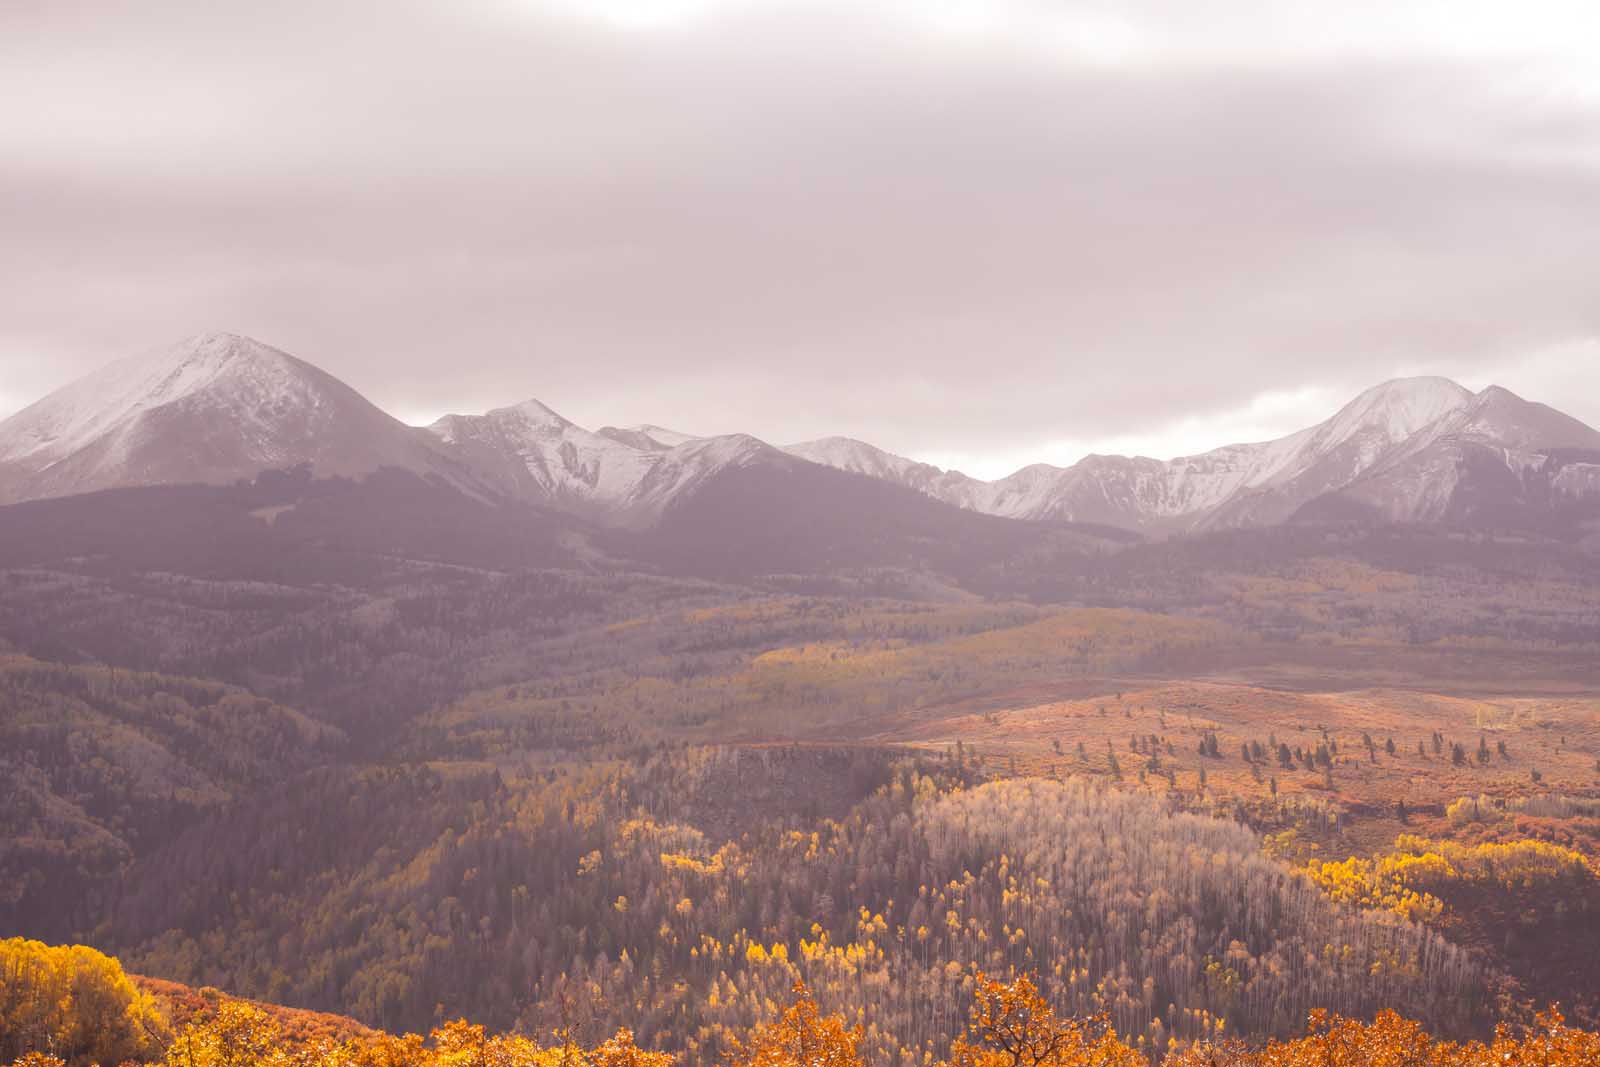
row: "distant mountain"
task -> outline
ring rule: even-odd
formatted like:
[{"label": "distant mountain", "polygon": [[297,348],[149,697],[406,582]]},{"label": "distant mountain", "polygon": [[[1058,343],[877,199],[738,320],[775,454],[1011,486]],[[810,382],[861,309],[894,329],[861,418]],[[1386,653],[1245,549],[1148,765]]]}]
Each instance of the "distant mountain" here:
[{"label": "distant mountain", "polygon": [[1015,518],[1091,522],[1138,530],[1175,531],[1282,521],[1308,499],[1344,485],[1380,459],[1391,448],[1442,415],[1467,403],[1473,394],[1445,379],[1426,378],[1389,382],[1363,394],[1326,422],[1276,441],[1226,446],[1201,455],[1164,461],[1141,457],[1092,455],[1067,469],[1038,463],[994,482],[984,482],[882,453],[872,457],[822,441],[797,447],[819,462],[888,478],[973,510]]},{"label": "distant mountain", "polygon": [[[1039,463],[989,483],[903,458],[848,438],[829,438],[790,447],[791,452],[820,463],[894,482],[971,510],[1015,518],[1093,523],[1156,533],[1179,533],[1276,524],[1297,516],[1361,516],[1399,521],[1487,518],[1491,511],[1505,517],[1508,499],[1536,499],[1546,504],[1600,496],[1600,469],[1587,454],[1600,447],[1600,433],[1544,405],[1531,404],[1496,386],[1476,394],[1447,379],[1433,377],[1394,380],[1366,391],[1323,423],[1274,441],[1226,446],[1200,455],[1169,460],[1093,455],[1066,469]],[[1501,503],[1472,505],[1469,498],[1486,493]]]},{"label": "distant mountain", "polygon": [[[810,460],[801,447],[781,451],[747,435],[696,437],[648,425],[590,432],[534,400],[478,416],[448,415],[430,427],[440,440],[516,500],[557,509],[634,535],[612,545],[613,552],[678,573],[731,575],[765,572],[813,573],[838,568],[933,566],[942,573],[971,573],[1026,552],[1041,543],[1041,533],[1029,525],[973,513],[901,485],[889,485],[871,469],[841,471]],[[1061,530],[1044,539],[1080,550],[1105,544],[1111,532]],[[864,457],[876,451],[858,442],[848,442]]]},{"label": "distant mountain", "polygon": [[223,333],[196,336],[170,348],[117,362],[48,396],[0,423],[0,502],[71,495],[108,488],[187,483],[225,484],[269,470],[308,465],[320,476],[358,476],[391,466],[463,488],[476,488],[474,476],[424,432],[406,426],[377,408],[353,389],[310,364],[248,338]]},{"label": "distant mountain", "polygon": [[595,434],[571,422],[534,399],[516,405],[495,409],[481,415],[444,415],[427,430],[476,469],[487,473],[506,493],[517,499],[539,501],[576,514],[600,517],[614,510],[634,492],[656,462],[655,452]]},{"label": "distant mountain", "polygon": [[218,333],[116,365],[58,392],[0,425],[8,502],[0,512],[0,563],[29,564],[69,557],[97,558],[109,569],[182,567],[211,575],[279,580],[291,575],[350,584],[396,560],[426,560],[485,566],[639,566],[683,574],[815,573],[833,568],[956,569],[976,575],[1042,549],[1082,552],[1117,542],[1114,531],[1048,531],[967,511],[881,480],[812,463],[743,434],[698,437],[649,425],[593,433],[533,400],[475,415],[447,415],[425,430],[404,426],[310,364],[245,338]]},{"label": "distant mountain", "polygon": [[1121,548],[1139,538],[1124,531],[1074,524],[1036,524],[981,514],[883,480],[803,460],[764,447],[760,461],[725,467],[676,497],[661,512],[659,521],[624,551],[632,557],[655,562],[666,572],[731,577],[755,575],[840,575],[875,570],[926,577],[931,583],[948,579],[964,589],[991,589],[1015,574],[1036,574],[1052,566],[1074,568],[1095,553]]},{"label": "distant mountain", "polygon": [[1352,516],[1401,522],[1446,521],[1468,524],[1524,524],[1575,505],[1600,501],[1600,432],[1546,405],[1525,400],[1506,389],[1491,386],[1461,407],[1437,419],[1385,455],[1384,460],[1350,482],[1309,503],[1301,518]]},{"label": "distant mountain", "polygon": [[[159,352],[122,361],[58,391],[0,424],[0,503],[80,494],[101,489],[250,480],[264,471],[306,467],[316,479],[398,470],[490,503],[519,504],[622,530],[652,530],[724,477],[739,471],[740,497],[771,514],[793,510],[780,502],[787,491],[815,508],[875,506],[907,515],[903,501],[805,473],[815,465],[993,517],[1107,527],[1160,536],[1304,521],[1432,521],[1541,524],[1557,511],[1568,517],[1600,507],[1600,431],[1495,386],[1477,394],[1441,377],[1399,379],[1366,391],[1321,423],[1277,440],[1233,445],[1178,459],[1093,455],[1067,468],[1037,463],[996,481],[983,481],[890,453],[858,439],[831,436],[778,449],[745,434],[699,437],[652,424],[589,431],[533,399],[478,415],[448,414],[426,429],[404,426],[324,371],[268,346],[232,334],[205,334]],[[938,536],[936,512],[919,511],[918,536]],[[717,508],[727,524],[730,497],[723,493]]]},{"label": "distant mountain", "polygon": [[985,484],[955,471],[945,471],[935,466],[893,454],[856,439],[834,436],[787,446],[784,451],[815,463],[892,482],[972,510],[990,510],[975,506],[976,494]]},{"label": "distant mountain", "polygon": [[433,435],[515,499],[545,505],[611,526],[642,528],[654,524],[671,504],[723,471],[753,465],[792,464],[790,457],[746,434],[698,438],[648,426],[590,432],[535,400],[477,415],[446,415],[428,428]]}]

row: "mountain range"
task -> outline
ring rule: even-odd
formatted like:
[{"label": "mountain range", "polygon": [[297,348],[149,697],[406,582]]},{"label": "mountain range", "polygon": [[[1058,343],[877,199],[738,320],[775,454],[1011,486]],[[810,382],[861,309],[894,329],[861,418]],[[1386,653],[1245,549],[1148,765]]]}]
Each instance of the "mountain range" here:
[{"label": "mountain range", "polygon": [[113,364],[0,421],[0,504],[140,486],[247,482],[264,471],[308,467],[318,477],[356,478],[384,469],[402,470],[485,502],[517,502],[568,514],[601,527],[644,532],[669,522],[678,510],[728,479],[773,497],[797,478],[818,506],[849,496],[850,507],[909,506],[902,495],[873,495],[856,477],[971,512],[1008,519],[1101,525],[1156,536],[1317,520],[1514,524],[1600,500],[1600,432],[1554,409],[1493,386],[1476,394],[1445,378],[1400,378],[1362,393],[1325,421],[1278,440],[1232,445],[1177,459],[1094,455],[1066,468],[1037,463],[996,481],[981,481],[838,436],[778,448],[744,434],[700,437],[654,425],[586,430],[533,399],[477,415],[449,414],[427,428],[406,426],[318,367],[249,338],[215,332]]}]

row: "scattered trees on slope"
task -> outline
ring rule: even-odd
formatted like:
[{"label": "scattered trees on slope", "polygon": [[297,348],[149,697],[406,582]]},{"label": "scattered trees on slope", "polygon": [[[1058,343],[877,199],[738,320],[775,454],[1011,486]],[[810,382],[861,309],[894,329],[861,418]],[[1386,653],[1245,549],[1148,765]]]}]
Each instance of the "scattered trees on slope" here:
[{"label": "scattered trees on slope", "polygon": [[[1307,878],[1262,856],[1256,836],[1234,824],[1170,811],[1158,801],[1077,782],[1011,781],[951,791],[939,765],[903,765],[889,784],[840,818],[807,829],[771,822],[721,841],[664,814],[693,808],[700,768],[674,754],[646,764],[519,788],[486,768],[403,768],[308,778],[280,799],[190,835],[155,860],[111,927],[143,969],[353,1015],[378,1026],[413,1027],[469,1008],[494,1027],[545,1027],[580,990],[590,1037],[627,1025],[645,1041],[681,1049],[690,1063],[708,1063],[803,978],[822,1006],[847,1010],[871,1059],[908,1065],[946,1054],[964,1022],[955,1007],[975,991],[978,972],[1003,977],[1035,971],[1048,1001],[1072,1016],[1107,1014],[1120,1033],[1149,1049],[1225,1033],[1291,1035],[1315,1006],[1360,1016],[1398,1002],[1446,1033],[1468,1033],[1490,994],[1471,957],[1417,925],[1338,907]],[[252,839],[251,855],[216,859],[223,841]],[[314,848],[290,830],[321,819]]]}]

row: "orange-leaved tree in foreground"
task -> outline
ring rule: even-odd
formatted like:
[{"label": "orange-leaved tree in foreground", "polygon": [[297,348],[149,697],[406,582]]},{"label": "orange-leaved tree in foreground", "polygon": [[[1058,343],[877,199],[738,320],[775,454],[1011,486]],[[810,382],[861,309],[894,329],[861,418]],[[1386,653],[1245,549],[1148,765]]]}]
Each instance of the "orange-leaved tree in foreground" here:
[{"label": "orange-leaved tree in foreground", "polygon": [[729,1060],[736,1067],[864,1067],[858,1048],[862,1035],[861,1027],[849,1027],[839,1014],[823,1016],[803,981],[794,985],[795,1001],[776,1022],[759,1026],[746,1041],[735,1041]]},{"label": "orange-leaved tree in foreground", "polygon": [[949,1067],[1148,1067],[1145,1057],[1120,1040],[1104,1016],[1087,1020],[1061,1019],[1026,975],[1007,983],[978,974],[968,1029],[952,1046]]},{"label": "orange-leaved tree in foreground", "polygon": [[1310,1035],[1287,1042],[1274,1041],[1257,1051],[1236,1043],[1196,1046],[1167,1058],[1164,1067],[1595,1067],[1600,1064],[1600,1035],[1567,1026],[1559,1011],[1540,1015],[1535,1025],[1517,1036],[1502,1026],[1491,1043],[1471,1042],[1459,1044],[1434,1040],[1420,1025],[1391,1011],[1381,1012],[1371,1024],[1318,1012],[1312,1015]]}]

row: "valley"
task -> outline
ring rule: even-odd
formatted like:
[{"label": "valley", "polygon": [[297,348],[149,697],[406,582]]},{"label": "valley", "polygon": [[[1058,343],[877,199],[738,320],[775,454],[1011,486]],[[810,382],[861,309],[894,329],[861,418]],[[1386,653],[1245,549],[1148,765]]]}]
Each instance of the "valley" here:
[{"label": "valley", "polygon": [[[1314,1009],[1370,1020],[1394,1004],[1441,1037],[1487,1039],[1491,1020],[1526,1026],[1555,1002],[1580,1026],[1600,1024],[1593,916],[1600,907],[1600,578],[1589,497],[1550,489],[1575,471],[1568,424],[1435,382],[1382,389],[1289,443],[1210,456],[1225,485],[1179,534],[1108,512],[1020,519],[940,498],[951,479],[884,460],[869,472],[835,468],[860,449],[774,449],[752,438],[697,439],[655,427],[590,432],[531,402],[417,431],[357,405],[378,466],[324,469],[319,442],[236,418],[239,387],[275,367],[311,391],[293,429],[347,395],[298,362],[234,337],[178,349],[178,377],[118,372],[140,398],[96,414],[78,392],[0,426],[0,441],[67,439],[81,446],[0,513],[0,921],[37,939],[94,944],[167,993],[201,1029],[228,1015],[226,995],[354,1020],[344,1035],[427,1030],[455,1016],[525,1035],[565,1033],[589,1049],[626,1026],[642,1051],[710,1067],[807,985],[819,1009],[858,1021],[867,1059],[910,1067],[952,1055],[980,975],[1027,976],[1068,1017],[1104,1016],[1141,1056],[1183,1055],[1219,1040],[1297,1041]],[[1493,431],[1509,442],[1527,427],[1554,426],[1552,444],[1518,485],[1472,481],[1465,458],[1426,491],[1449,505],[1401,520],[1339,504],[1360,487],[1326,473],[1353,456],[1379,474]],[[195,454],[193,420],[217,409],[250,431],[224,467],[163,466]]]}]

